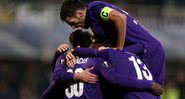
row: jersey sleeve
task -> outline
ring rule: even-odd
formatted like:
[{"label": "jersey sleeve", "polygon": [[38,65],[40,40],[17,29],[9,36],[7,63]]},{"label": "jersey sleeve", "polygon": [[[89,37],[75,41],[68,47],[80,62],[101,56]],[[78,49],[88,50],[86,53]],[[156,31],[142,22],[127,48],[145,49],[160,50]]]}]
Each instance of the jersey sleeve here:
[{"label": "jersey sleeve", "polygon": [[60,56],[57,61],[58,61],[56,65],[55,65],[53,77],[54,81],[59,82],[64,82],[65,83],[74,81],[73,80],[73,73],[67,72],[66,69],[67,65],[66,67],[63,56],[62,59]]},{"label": "jersey sleeve", "polygon": [[53,72],[54,71],[55,65],[57,61],[57,59],[58,59],[60,55],[64,54],[65,52],[62,53],[58,51],[56,51],[53,58],[51,65],[52,67]]},{"label": "jersey sleeve", "polygon": [[75,55],[85,57],[98,57],[106,59],[109,57],[109,51],[111,51],[111,49],[107,49],[99,51],[97,49],[89,48],[75,48]]},{"label": "jersey sleeve", "polygon": [[105,61],[101,60],[98,60],[97,63],[97,67],[96,65],[97,70],[99,73],[100,74],[107,80],[111,83],[114,84],[118,85],[125,88],[130,88],[134,89],[143,90],[151,89],[153,81],[141,80],[139,80],[135,78],[130,77],[126,75],[124,75],[119,72],[118,72],[113,68],[111,67],[115,67],[110,65]]},{"label": "jersey sleeve", "polygon": [[76,56],[89,57],[97,57],[97,50],[92,48],[75,48],[74,53]]},{"label": "jersey sleeve", "polygon": [[93,7],[92,5],[89,9],[91,17],[93,17],[100,20],[107,21],[108,21],[109,15],[110,13],[113,9],[103,2],[100,2],[94,5],[92,3]]}]

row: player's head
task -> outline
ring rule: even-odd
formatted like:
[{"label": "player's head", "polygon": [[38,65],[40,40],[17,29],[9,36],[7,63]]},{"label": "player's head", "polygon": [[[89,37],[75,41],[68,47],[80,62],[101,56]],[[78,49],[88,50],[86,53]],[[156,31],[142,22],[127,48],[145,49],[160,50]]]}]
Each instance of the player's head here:
[{"label": "player's head", "polygon": [[86,9],[86,4],[78,0],[65,0],[62,5],[61,8],[60,17],[62,21],[64,21],[69,24],[72,28],[76,28],[80,27],[84,28],[85,27],[85,23]]},{"label": "player's head", "polygon": [[87,48],[85,47],[89,47],[92,42],[92,36],[89,32],[85,31],[80,30],[82,29],[77,29],[79,30],[74,30],[76,31],[72,32],[69,38],[69,40],[73,48],[76,48],[78,46],[83,47]]}]

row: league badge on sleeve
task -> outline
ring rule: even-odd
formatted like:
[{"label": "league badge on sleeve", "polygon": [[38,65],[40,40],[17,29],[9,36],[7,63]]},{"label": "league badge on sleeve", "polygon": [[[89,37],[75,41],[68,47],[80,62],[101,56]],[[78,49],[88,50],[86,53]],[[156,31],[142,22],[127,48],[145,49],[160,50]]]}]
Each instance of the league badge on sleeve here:
[{"label": "league badge on sleeve", "polygon": [[111,66],[111,65],[108,61],[104,61],[102,65],[105,67],[107,67],[107,68]]}]

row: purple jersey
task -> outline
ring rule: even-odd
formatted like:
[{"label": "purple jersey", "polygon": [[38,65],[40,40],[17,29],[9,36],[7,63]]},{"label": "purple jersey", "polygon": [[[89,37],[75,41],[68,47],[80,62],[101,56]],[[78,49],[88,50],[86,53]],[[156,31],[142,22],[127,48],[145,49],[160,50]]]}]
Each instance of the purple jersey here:
[{"label": "purple jersey", "polygon": [[105,2],[99,1],[95,1],[93,2],[88,4],[87,14],[86,19],[86,27],[90,27],[94,33],[96,38],[97,38],[98,42],[107,42],[107,43],[115,45],[117,41],[117,32],[116,28],[114,24],[108,21],[103,20],[101,17],[101,12],[103,8],[108,7],[112,9],[116,10],[123,14],[127,16],[127,19],[126,24],[127,22],[126,29],[126,35],[125,42],[126,40],[126,45],[132,45],[138,43],[142,43],[146,49],[149,48],[149,49],[152,48],[157,47],[155,46],[159,44],[159,41],[154,38],[139,22],[135,20],[125,11],[116,6],[110,4]]},{"label": "purple jersey", "polygon": [[[120,50],[106,49],[108,50],[98,51],[93,49],[83,48],[76,48],[75,51],[78,56],[79,54],[88,57],[88,56],[93,57],[101,57],[105,59],[110,62],[112,67],[115,68],[116,71],[123,75],[127,75],[126,76],[135,78],[139,80],[144,80],[153,81],[153,76],[149,69],[147,67],[139,58],[139,57],[134,54],[127,52],[125,52]],[[127,90],[129,91],[125,91],[123,97],[125,99],[139,99],[137,98],[144,99],[160,99],[160,96],[156,96],[154,95],[150,92],[146,90],[139,90],[141,91],[135,90]],[[117,80],[119,80],[118,78]]]},{"label": "purple jersey", "polygon": [[[41,98],[42,99],[63,99],[65,95],[64,94],[64,87],[61,83],[57,83],[54,81],[50,82],[50,83],[46,90],[42,93]],[[62,52],[56,51],[53,57],[52,63],[51,64],[53,73],[54,71],[55,65],[58,58],[59,57],[67,51],[60,53]]]},{"label": "purple jersey", "polygon": [[[65,86],[65,99],[103,99],[102,96],[101,90],[100,88],[100,84],[98,82],[93,84],[80,82],[78,81],[74,81],[73,78],[73,74],[78,72],[82,72],[84,69],[89,68],[96,65],[94,59],[95,58],[81,58],[77,57],[77,65],[76,63],[75,68],[68,68],[65,64],[65,55],[61,55],[58,59],[56,63],[56,66],[54,72],[54,80],[57,82],[59,82]],[[96,72],[92,70],[92,73],[96,74]]]},{"label": "purple jersey", "polygon": [[[74,82],[73,79],[73,72],[80,72],[87,68],[92,67],[90,66],[95,66],[95,70],[91,72],[97,75],[101,76],[107,80],[109,82],[115,85],[118,85],[125,88],[137,89],[141,90],[145,89],[150,89],[153,82],[153,81],[142,80],[138,80],[138,79],[123,75],[120,73],[115,69],[108,65],[107,61],[103,60],[105,59],[93,58],[78,58],[77,56],[77,62],[78,64],[73,69],[66,66],[65,65],[64,58],[65,58],[64,56],[60,56],[57,62],[54,73],[54,79],[56,82],[60,82],[63,84],[67,83],[67,86],[65,90],[65,94],[67,99],[72,98],[79,99],[77,98],[84,99],[84,98],[91,99],[101,99],[102,97],[99,82],[93,84],[78,82]],[[104,85],[103,85],[101,86],[106,86]],[[73,90],[70,89],[72,88]],[[116,93],[115,95],[117,95]],[[104,97],[106,97],[105,95]],[[80,90],[77,90],[78,89]]]},{"label": "purple jersey", "polygon": [[[86,27],[90,27],[94,33],[97,42],[111,44],[115,46],[117,42],[117,31],[115,25],[108,21],[103,20],[101,17],[103,9],[106,7],[116,10],[123,14],[127,16],[126,27],[125,47],[124,50],[127,51],[132,52],[138,55],[139,55],[151,71],[154,76],[154,80],[158,83],[162,85],[164,84],[165,76],[165,54],[164,49],[158,40],[153,37],[149,32],[149,31],[144,28],[139,22],[135,20],[125,11],[116,6],[110,4],[105,2],[99,1],[95,1],[93,2],[88,4],[88,6],[86,16]],[[137,49],[141,49],[140,48],[143,47],[140,54],[136,53],[135,53],[135,51],[137,52]]]}]

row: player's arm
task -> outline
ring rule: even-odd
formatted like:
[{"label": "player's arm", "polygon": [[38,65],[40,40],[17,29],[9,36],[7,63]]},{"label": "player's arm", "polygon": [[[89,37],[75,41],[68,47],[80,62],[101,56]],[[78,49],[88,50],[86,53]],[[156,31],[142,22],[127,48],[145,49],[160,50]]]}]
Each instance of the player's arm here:
[{"label": "player's arm", "polygon": [[113,69],[108,71],[104,74],[103,73],[104,78],[106,78],[110,83],[117,84],[123,87],[137,89],[151,89],[152,87],[152,83],[155,83],[152,81],[140,80],[133,78],[123,75],[122,75],[115,71],[117,70]]},{"label": "player's arm", "polygon": [[99,63],[96,67],[101,75],[110,82],[110,83],[119,85],[125,88],[141,89],[150,89],[152,86],[153,81],[137,80],[139,79],[132,78],[125,75],[123,75],[115,70],[116,69],[112,68],[114,66],[111,66],[108,64],[104,62],[98,61],[96,62]]},{"label": "player's arm", "polygon": [[54,68],[57,60],[59,56],[63,54],[69,49],[69,45],[67,44],[61,44],[57,49],[55,53],[51,64],[53,70],[54,72]]},{"label": "player's arm", "polygon": [[57,60],[59,56],[63,54],[64,53],[62,53],[58,51],[56,51],[53,58],[51,65],[52,67],[53,72],[54,71],[55,65]]},{"label": "player's arm", "polygon": [[99,50],[92,48],[75,48],[73,52],[74,54],[75,55],[85,57],[100,57],[106,59],[108,58],[108,54],[111,49],[107,49],[99,51]]},{"label": "player's arm", "polygon": [[65,70],[66,65],[62,65],[61,64],[57,65],[54,72],[54,76],[53,79],[57,82],[70,83],[68,82],[80,81],[92,83],[96,83],[97,79],[97,75],[90,73],[90,71],[94,68],[90,68],[78,73],[74,73],[66,72],[66,68]]},{"label": "player's arm", "polygon": [[122,74],[119,72],[118,72],[113,68],[112,67],[114,66],[111,66],[108,64],[104,62],[106,61],[102,62],[102,60],[96,62],[98,63],[96,67],[97,71],[99,71],[100,74],[111,83],[114,84],[119,85],[125,88],[133,89],[144,90],[151,90],[154,94],[159,95],[161,95],[163,91],[162,87],[158,84],[153,81],[143,80],[139,80],[135,78],[130,77]]},{"label": "player's arm", "polygon": [[126,15],[123,14],[113,9],[111,11],[111,8],[107,7],[105,7],[102,9],[101,16],[102,14],[102,18],[104,18],[104,13],[107,13],[108,17],[107,15],[107,19],[115,24],[118,34],[117,37],[117,48],[121,50],[122,50],[125,43],[126,28],[126,22],[127,18]]},{"label": "player's arm", "polygon": [[117,36],[117,49],[118,49],[122,50],[125,43],[126,27],[126,22],[127,18],[126,15],[123,14],[118,11],[113,9],[109,7],[105,7],[107,6],[103,7],[100,13],[101,19],[105,21],[109,21],[115,24],[118,35]]},{"label": "player's arm", "polygon": [[73,80],[73,73],[69,72],[66,71],[66,65],[64,64],[57,64],[55,67],[53,76],[53,80],[57,82],[61,82],[66,83],[74,81]]},{"label": "player's arm", "polygon": [[113,23],[114,24],[115,24],[117,32],[116,34],[115,32],[115,36],[117,33],[117,48],[119,49],[123,49],[124,43],[125,45],[125,40],[126,28],[127,16],[112,8],[107,6],[105,3],[100,3],[90,8],[91,11],[93,12],[90,14],[96,18],[98,19],[96,20],[105,21],[109,21]]},{"label": "player's arm", "polygon": [[96,57],[96,50],[91,48],[92,49],[86,48],[75,48],[77,49],[72,49],[67,53],[66,58],[66,63],[68,67],[72,67],[75,65],[73,64],[77,62],[76,61],[75,56],[86,57]]},{"label": "player's arm", "polygon": [[74,81],[73,80],[73,72],[69,72],[71,71],[67,72],[66,70],[67,66],[66,65],[65,55],[64,54],[60,56],[59,57],[56,62],[53,74],[53,79],[56,83],[61,82],[66,83]]},{"label": "player's arm", "polygon": [[94,67],[90,67],[92,68],[88,68],[81,72],[77,73],[74,74],[73,78],[76,80],[83,81],[81,82],[95,83],[98,81],[98,76],[90,72],[90,71],[94,69]]},{"label": "player's arm", "polygon": [[66,69],[67,66],[65,62],[64,63],[65,58],[64,54],[62,57],[61,55],[57,61],[57,63],[54,70],[54,74],[53,77],[54,81],[59,82],[67,83],[76,81],[80,80],[81,81],[89,81],[89,83],[95,83],[97,80],[97,76],[94,74],[90,73],[90,71],[94,68],[87,69],[81,72],[75,73],[74,73],[71,71],[67,72]]},{"label": "player's arm", "polygon": [[163,93],[163,89],[160,84],[156,83],[153,81],[144,80],[140,80],[126,76],[122,75],[117,72],[115,72],[117,71],[113,69],[111,70],[105,72],[107,73],[103,74],[103,77],[109,81],[110,83],[118,85],[124,88],[134,89],[135,91],[135,89],[138,90],[148,90],[153,92],[153,94],[158,95],[162,95]]},{"label": "player's arm", "polygon": [[[109,57],[109,51],[111,51],[114,49],[107,49],[99,50],[91,48],[76,48],[73,50],[73,54],[78,55],[76,56],[89,57],[99,57],[103,58],[107,60]],[[132,45],[128,47],[126,47],[122,50],[130,52],[137,54],[143,53],[144,48],[142,44],[141,43],[137,43],[137,44]]]}]

